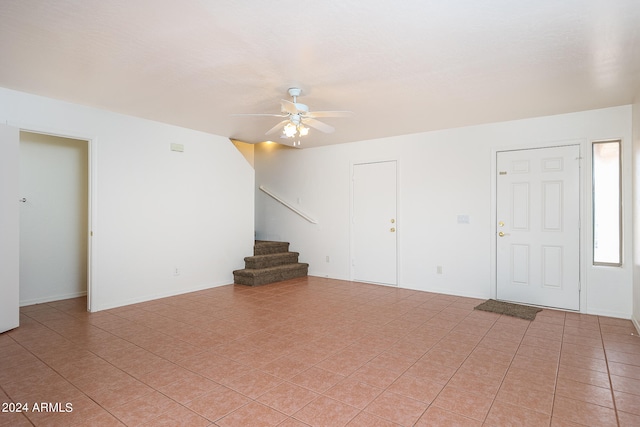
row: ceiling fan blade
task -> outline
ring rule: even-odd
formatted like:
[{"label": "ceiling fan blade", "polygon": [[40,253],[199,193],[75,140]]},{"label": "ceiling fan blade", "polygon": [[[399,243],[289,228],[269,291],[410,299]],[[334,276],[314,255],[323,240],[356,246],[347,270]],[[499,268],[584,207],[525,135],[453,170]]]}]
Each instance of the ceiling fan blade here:
[{"label": "ceiling fan blade", "polygon": [[274,133],[284,126],[285,124],[289,122],[289,120],[283,120],[277,124],[272,128],[265,133],[265,135],[268,135]]},{"label": "ceiling fan blade", "polygon": [[306,114],[305,113],[305,117],[315,118],[324,117],[349,117],[353,115],[353,112],[349,111],[314,111]]},{"label": "ceiling fan blade", "polygon": [[317,120],[313,118],[309,118],[308,116],[302,118],[303,125],[304,124],[321,131],[325,133],[331,133],[335,131],[335,128],[331,126]]},{"label": "ceiling fan blade", "polygon": [[248,116],[259,116],[278,117],[288,117],[288,115],[286,114],[281,114],[261,113],[245,113],[243,114],[231,114],[231,116],[237,116],[241,117]]},{"label": "ceiling fan blade", "polygon": [[296,104],[290,101],[285,100],[281,100],[281,105],[282,111],[291,114],[298,114],[299,112],[297,107]]}]

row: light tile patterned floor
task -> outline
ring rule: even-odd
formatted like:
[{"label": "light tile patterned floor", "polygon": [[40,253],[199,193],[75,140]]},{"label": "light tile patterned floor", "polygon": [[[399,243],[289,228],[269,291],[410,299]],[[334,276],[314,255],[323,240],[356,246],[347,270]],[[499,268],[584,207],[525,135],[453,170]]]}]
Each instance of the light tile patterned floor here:
[{"label": "light tile patterned floor", "polygon": [[[5,409],[14,409],[13,403],[28,404],[29,412],[15,413],[0,412],[0,426],[139,426],[413,426],[640,426],[640,340],[630,321],[549,310],[541,311],[533,322],[472,310],[481,300],[311,277],[255,288],[231,285],[90,314],[83,298],[23,307],[20,328],[0,335],[0,401]],[[57,412],[35,412],[33,404],[50,403]],[[58,411],[70,402],[73,412]]]}]

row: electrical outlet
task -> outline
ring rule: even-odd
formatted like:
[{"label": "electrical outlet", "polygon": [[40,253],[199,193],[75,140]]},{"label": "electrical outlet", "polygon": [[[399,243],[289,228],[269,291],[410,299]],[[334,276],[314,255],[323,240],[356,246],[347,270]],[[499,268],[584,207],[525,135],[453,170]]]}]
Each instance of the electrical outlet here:
[{"label": "electrical outlet", "polygon": [[439,265],[436,268],[436,273],[439,274],[443,274],[442,267],[443,266]]},{"label": "electrical outlet", "polygon": [[330,256],[327,255],[326,258],[326,262],[329,263],[330,261]]},{"label": "electrical outlet", "polygon": [[178,276],[182,273],[181,272],[180,268],[176,267],[175,266],[173,273],[174,276]]}]

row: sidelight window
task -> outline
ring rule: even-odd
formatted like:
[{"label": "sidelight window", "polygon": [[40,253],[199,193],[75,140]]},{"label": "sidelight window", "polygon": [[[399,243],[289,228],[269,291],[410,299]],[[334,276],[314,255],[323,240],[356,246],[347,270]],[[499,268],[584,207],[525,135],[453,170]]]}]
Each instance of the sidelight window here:
[{"label": "sidelight window", "polygon": [[593,143],[592,183],[593,199],[593,265],[618,266],[622,265],[622,228],[621,189],[621,144],[619,140],[613,141],[599,141]]}]

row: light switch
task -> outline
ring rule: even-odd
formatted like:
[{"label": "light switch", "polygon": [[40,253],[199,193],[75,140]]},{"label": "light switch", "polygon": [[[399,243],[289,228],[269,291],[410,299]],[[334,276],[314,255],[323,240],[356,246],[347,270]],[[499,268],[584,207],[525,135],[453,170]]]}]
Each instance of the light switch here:
[{"label": "light switch", "polygon": [[457,218],[457,223],[460,224],[469,224],[470,222],[470,220],[469,215],[458,215]]}]

